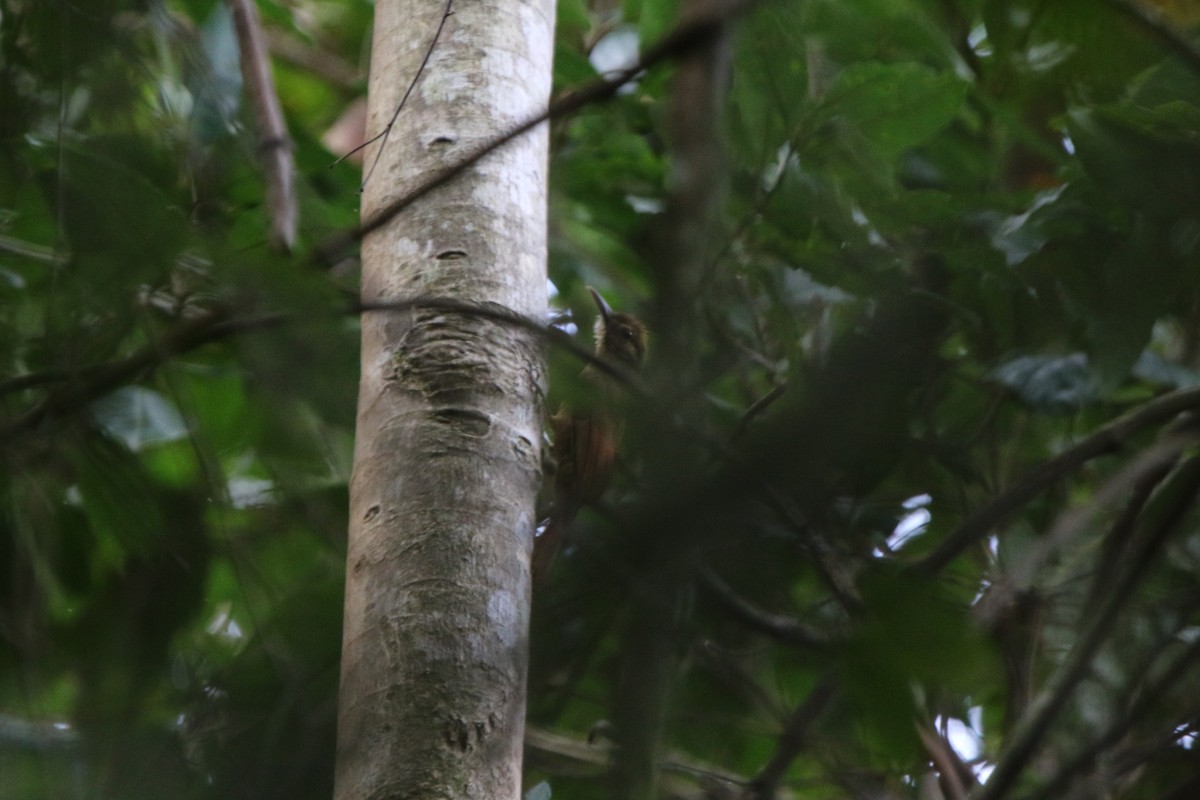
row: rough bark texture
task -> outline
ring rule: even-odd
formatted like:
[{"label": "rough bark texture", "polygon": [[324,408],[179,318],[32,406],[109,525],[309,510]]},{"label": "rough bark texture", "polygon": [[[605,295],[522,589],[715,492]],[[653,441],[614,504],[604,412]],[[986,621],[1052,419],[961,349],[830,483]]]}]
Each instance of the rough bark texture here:
[{"label": "rough bark texture", "polygon": [[[529,603],[528,561],[535,521],[534,498],[540,476],[542,365],[539,343],[528,331],[469,314],[421,310],[364,315],[358,426],[351,503],[335,797],[340,798],[518,798],[520,793]],[[545,225],[546,131],[541,127],[492,154],[364,240],[363,300],[370,303],[430,295],[501,306],[537,319],[545,313]],[[491,137],[545,108],[550,88],[554,4],[548,0],[457,2],[420,80],[391,133],[363,194],[364,219]],[[369,134],[383,129],[417,69],[446,8],[440,1],[378,0],[370,88]]]}]

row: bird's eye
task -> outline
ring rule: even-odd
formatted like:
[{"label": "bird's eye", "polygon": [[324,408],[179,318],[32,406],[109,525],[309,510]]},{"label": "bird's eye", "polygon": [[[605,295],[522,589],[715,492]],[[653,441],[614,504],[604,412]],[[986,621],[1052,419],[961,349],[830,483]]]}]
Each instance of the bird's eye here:
[{"label": "bird's eye", "polygon": [[624,326],[621,330],[621,334],[624,339],[632,341],[635,337],[633,329]]}]

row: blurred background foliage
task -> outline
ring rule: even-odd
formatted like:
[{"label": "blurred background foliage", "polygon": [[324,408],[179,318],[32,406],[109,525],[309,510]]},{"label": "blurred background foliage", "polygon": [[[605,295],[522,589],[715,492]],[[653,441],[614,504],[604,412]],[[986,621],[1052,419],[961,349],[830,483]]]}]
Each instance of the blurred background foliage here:
[{"label": "blurred background foliage", "polygon": [[[1194,421],[1166,412],[1095,439],[1104,425],[1184,391],[1173,413],[1200,406],[1187,392],[1200,384],[1200,13],[1184,0],[761,0],[735,27],[723,119],[725,206],[697,298],[693,362],[669,409],[635,408],[621,478],[603,507],[582,513],[550,583],[536,597],[529,723],[544,734],[526,753],[531,796],[609,797],[601,772],[628,621],[653,601],[637,590],[670,542],[691,572],[678,627],[665,633],[678,656],[667,715],[667,792],[677,796],[956,797],[985,777],[984,797],[1198,797],[1200,546]],[[366,2],[259,0],[300,177],[301,237],[293,256],[269,249],[264,193],[229,13],[217,0],[0,0],[0,536],[0,798],[325,797],[331,795],[346,506],[357,382],[357,320],[344,310],[357,278],[353,258],[315,270],[308,253],[357,219],[358,166],[333,161],[360,142],[372,6]],[[608,102],[552,122],[550,279],[585,331],[593,313],[584,286],[597,286],[616,308],[649,313],[657,297],[655,238],[673,181],[668,68],[658,67]],[[554,88],[565,91],[624,64],[674,24],[678,2],[560,0]],[[578,363],[552,349],[552,406],[578,394]],[[677,451],[641,453],[663,423],[676,429]],[[999,511],[973,540],[953,538],[989,507]]]}]

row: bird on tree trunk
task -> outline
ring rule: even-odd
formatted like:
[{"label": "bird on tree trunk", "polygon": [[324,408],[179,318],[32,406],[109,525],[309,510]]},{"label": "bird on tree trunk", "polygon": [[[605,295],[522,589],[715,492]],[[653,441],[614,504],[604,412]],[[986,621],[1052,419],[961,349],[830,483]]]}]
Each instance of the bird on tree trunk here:
[{"label": "bird on tree trunk", "polygon": [[[564,407],[551,417],[552,453],[556,463],[554,503],[550,517],[542,533],[535,540],[532,561],[532,574],[535,581],[544,579],[562,543],[567,526],[582,507],[599,499],[607,488],[614,466],[624,426],[618,412],[622,402],[620,380],[592,363],[580,374],[588,383],[592,401],[586,409],[576,410]],[[643,364],[648,344],[648,333],[645,325],[634,316],[614,311],[595,289],[587,287],[600,312],[594,325],[595,355],[619,371],[638,372]]]}]

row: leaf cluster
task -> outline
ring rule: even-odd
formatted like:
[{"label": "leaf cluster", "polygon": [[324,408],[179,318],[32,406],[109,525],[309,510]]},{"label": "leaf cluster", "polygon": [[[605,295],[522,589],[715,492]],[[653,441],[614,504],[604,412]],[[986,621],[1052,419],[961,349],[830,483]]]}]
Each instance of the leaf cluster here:
[{"label": "leaf cluster", "polygon": [[[643,391],[631,392],[620,474],[603,504],[580,513],[551,581],[535,599],[526,771],[533,796],[609,797],[608,773],[638,745],[652,748],[662,794],[719,797],[1186,797],[1195,791],[1200,534],[1196,520],[1195,391],[1200,375],[1200,62],[1189,4],[1124,0],[764,0],[729,28],[721,105],[710,117],[720,163],[696,165],[678,145],[676,68],[658,65],[603,102],[552,121],[550,278],[580,330],[589,328],[593,285],[619,310],[641,314],[655,333]],[[0,1],[0,449],[0,797],[324,797],[330,795],[358,330],[343,301],[355,283],[353,259],[321,271],[304,254],[355,223],[358,177],[320,144],[340,113],[358,99],[370,4],[259,1],[297,163],[302,225],[297,256],[269,250],[263,186],[228,13],[218,0]],[[680,3],[657,0],[598,5],[562,0],[556,49],[556,91],[590,82],[613,55],[626,64],[674,26]],[[695,169],[713,172],[718,210],[681,241],[678,185]],[[552,407],[587,394],[576,355],[551,346]],[[618,726],[638,702],[661,709],[661,734],[644,743]],[[680,281],[671,261],[686,249],[691,279]]]}]

